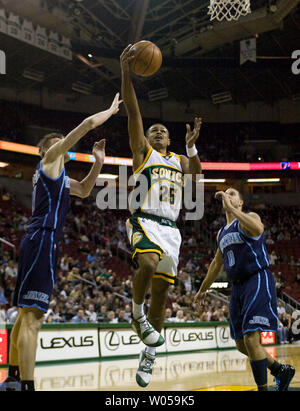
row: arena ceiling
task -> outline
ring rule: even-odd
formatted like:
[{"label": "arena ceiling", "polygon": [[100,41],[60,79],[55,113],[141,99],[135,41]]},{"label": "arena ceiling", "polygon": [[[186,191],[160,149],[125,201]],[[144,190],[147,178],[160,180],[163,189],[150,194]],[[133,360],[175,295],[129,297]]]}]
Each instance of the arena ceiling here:
[{"label": "arena ceiling", "polygon": [[[72,82],[80,81],[90,85],[93,93],[101,95],[111,95],[120,89],[120,74],[119,55],[128,44],[143,39],[151,40],[161,48],[164,57],[162,69],[155,76],[144,79],[137,78],[135,83],[138,96],[146,99],[150,90],[165,88],[170,99],[185,102],[188,110],[190,100],[203,99],[210,100],[212,95],[223,92],[230,92],[233,102],[244,105],[252,101],[263,101],[269,103],[288,97],[292,102],[300,92],[300,77],[291,73],[291,52],[300,48],[300,0],[251,0],[252,14],[232,23],[211,22],[207,13],[208,0],[16,0],[0,0],[0,4],[6,9],[58,33],[71,38],[74,55],[71,62],[4,35],[0,33],[1,49],[6,50],[8,68],[6,76],[1,76],[1,86],[12,87],[20,91],[44,87],[61,92],[71,93]],[[247,63],[241,66],[239,62],[240,40],[257,36],[257,63]],[[43,84],[22,77],[22,73],[29,68],[45,73]]]}]

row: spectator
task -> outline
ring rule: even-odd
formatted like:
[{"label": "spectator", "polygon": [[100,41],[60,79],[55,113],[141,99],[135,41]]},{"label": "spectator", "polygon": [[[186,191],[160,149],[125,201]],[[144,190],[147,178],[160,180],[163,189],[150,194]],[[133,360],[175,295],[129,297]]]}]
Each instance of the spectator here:
[{"label": "spectator", "polygon": [[69,272],[67,276],[67,281],[71,282],[72,287],[73,287],[78,283],[79,279],[77,278],[80,274],[79,268],[74,266]]},{"label": "spectator", "polygon": [[290,338],[291,338],[290,334],[291,324],[291,316],[284,312],[278,316],[280,323],[281,327],[280,328],[280,336],[281,340],[280,343],[284,343],[285,344],[289,343]]},{"label": "spectator", "polygon": [[15,261],[11,260],[9,260],[8,264],[5,269],[5,277],[8,278],[16,278],[17,276],[17,265]]},{"label": "spectator", "polygon": [[178,323],[179,322],[184,322],[185,320],[183,312],[183,310],[179,309],[181,310],[178,310],[174,319],[174,322]]},{"label": "spectator", "polygon": [[81,308],[79,308],[77,312],[77,315],[74,316],[71,321],[73,323],[87,323],[87,318],[85,317],[84,310]]},{"label": "spectator", "polygon": [[165,322],[174,322],[174,318],[172,316],[172,310],[170,308],[166,308],[165,313]]},{"label": "spectator", "polygon": [[193,317],[192,313],[189,311],[188,311],[185,316],[184,321],[187,322],[194,322],[196,321]]},{"label": "spectator", "polygon": [[1,285],[0,288],[0,305],[6,306],[4,305],[8,304],[8,302],[6,298],[5,299],[4,289]]},{"label": "spectator", "polygon": [[54,308],[54,312],[52,309],[49,313],[46,318],[46,323],[59,323],[64,321],[64,320],[60,314],[58,305],[57,307],[56,305]]},{"label": "spectator", "polygon": [[88,318],[88,321],[92,323],[96,323],[97,321],[97,312],[96,314],[94,304],[89,304],[89,307],[87,311],[86,309],[86,314]]},{"label": "spectator", "polygon": [[128,323],[128,320],[126,320],[125,315],[125,310],[120,310],[118,316],[118,321],[119,323],[123,322]]},{"label": "spectator", "polygon": [[108,321],[107,312],[107,307],[106,305],[102,305],[100,309],[100,312],[98,316],[98,322],[105,323]]},{"label": "spectator", "polygon": [[270,265],[276,265],[276,263],[278,259],[278,258],[274,250],[273,250],[270,255],[269,257],[270,263]]},{"label": "spectator", "polygon": [[70,267],[69,269],[69,262],[67,254],[66,254],[61,258],[60,265],[61,270],[65,271],[69,271]]},{"label": "spectator", "polygon": [[113,324],[114,324],[118,323],[118,319],[115,315],[115,312],[113,311],[109,311],[107,316],[108,322],[108,323]]},{"label": "spectator", "polygon": [[277,277],[275,277],[275,284],[277,295],[278,297],[282,291],[284,287],[284,282],[282,278],[281,277],[281,272],[279,272]]},{"label": "spectator", "polygon": [[125,311],[124,318],[129,322],[131,322],[132,317],[131,316],[131,306],[128,304],[126,304],[125,307]]},{"label": "spectator", "polygon": [[286,313],[286,310],[282,302],[283,301],[278,300],[278,304],[277,309],[278,315],[282,315],[282,314]]}]

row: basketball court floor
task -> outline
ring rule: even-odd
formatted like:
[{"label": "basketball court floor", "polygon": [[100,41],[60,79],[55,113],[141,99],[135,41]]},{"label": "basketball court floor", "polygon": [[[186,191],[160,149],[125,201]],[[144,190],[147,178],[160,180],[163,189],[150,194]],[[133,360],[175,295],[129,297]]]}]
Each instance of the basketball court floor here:
[{"label": "basketball court floor", "polygon": [[[159,356],[156,362],[152,381],[146,389],[142,389],[136,384],[135,375],[138,364],[138,358],[106,360],[90,362],[57,363],[52,365],[38,365],[35,371],[36,389],[40,391],[165,391],[251,391],[256,390],[248,359],[235,349],[227,350],[199,352]],[[292,364],[296,369],[296,373],[290,387],[291,391],[300,390],[300,345],[279,345],[266,348],[279,362]],[[6,378],[7,369],[0,369],[1,380]],[[270,390],[274,390],[275,385],[269,373],[269,382]]]}]

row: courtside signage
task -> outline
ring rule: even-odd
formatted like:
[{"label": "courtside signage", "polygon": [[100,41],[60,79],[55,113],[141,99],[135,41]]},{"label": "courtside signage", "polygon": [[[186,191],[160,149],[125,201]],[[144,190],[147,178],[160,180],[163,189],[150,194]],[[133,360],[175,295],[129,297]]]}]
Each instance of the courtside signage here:
[{"label": "courtside signage", "polygon": [[8,361],[7,354],[7,348],[8,344],[7,333],[7,329],[0,329],[0,364],[7,364],[7,359]]},{"label": "courtside signage", "polygon": [[230,329],[229,325],[225,325],[223,326],[218,326],[216,327],[216,331],[217,347],[220,348],[228,348],[235,347],[235,341],[231,338],[230,333]]},{"label": "courtside signage", "polygon": [[90,358],[99,358],[98,334],[96,329],[72,329],[70,330],[49,330],[45,331],[41,330],[38,336],[38,344],[36,361],[38,362],[62,360],[85,359]]},{"label": "courtside signage", "polygon": [[216,331],[214,327],[207,328],[205,327],[201,327],[197,328],[167,328],[165,334],[166,332],[166,338],[167,352],[188,351],[193,350],[210,349],[217,348]]},{"label": "courtside signage", "polygon": [[266,345],[275,344],[276,340],[276,336],[274,332],[262,332],[261,335],[261,343],[262,345]]},{"label": "courtside signage", "polygon": [[[141,341],[137,334],[135,334],[132,330],[126,329],[107,329],[101,330],[100,328],[99,333],[100,349],[100,353],[101,357],[119,356],[134,355],[141,353],[140,352],[145,346]],[[165,345],[157,348],[157,353],[162,353],[166,352]]]}]

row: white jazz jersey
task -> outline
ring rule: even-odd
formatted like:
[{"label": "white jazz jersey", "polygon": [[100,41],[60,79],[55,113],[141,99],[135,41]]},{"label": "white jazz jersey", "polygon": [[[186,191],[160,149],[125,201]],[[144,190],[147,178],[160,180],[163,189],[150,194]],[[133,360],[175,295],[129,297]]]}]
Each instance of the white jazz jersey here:
[{"label": "white jazz jersey", "polygon": [[176,221],[180,212],[182,204],[182,190],[183,174],[179,155],[171,152],[166,155],[162,154],[150,147],[144,161],[134,173],[136,186],[131,194],[130,201],[130,211],[133,212],[138,210],[142,212]]}]

